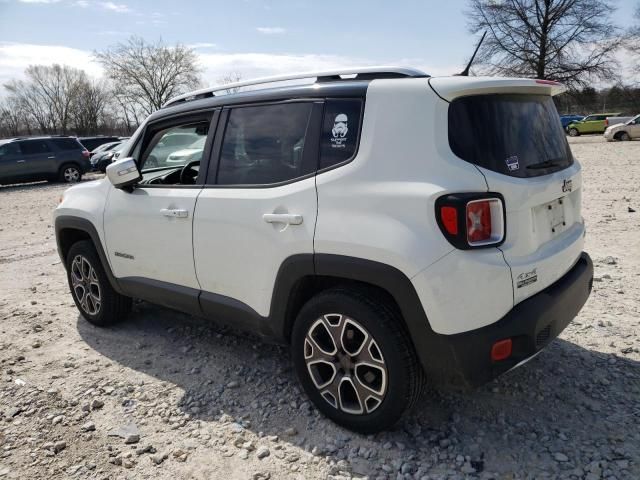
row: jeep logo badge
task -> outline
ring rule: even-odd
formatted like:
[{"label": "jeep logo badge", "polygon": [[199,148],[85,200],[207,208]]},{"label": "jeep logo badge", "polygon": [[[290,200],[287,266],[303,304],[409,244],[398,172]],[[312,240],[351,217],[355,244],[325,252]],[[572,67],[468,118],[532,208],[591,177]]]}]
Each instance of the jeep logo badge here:
[{"label": "jeep logo badge", "polygon": [[572,191],[572,180],[567,180],[566,178],[563,182],[562,187],[562,192],[566,193]]}]

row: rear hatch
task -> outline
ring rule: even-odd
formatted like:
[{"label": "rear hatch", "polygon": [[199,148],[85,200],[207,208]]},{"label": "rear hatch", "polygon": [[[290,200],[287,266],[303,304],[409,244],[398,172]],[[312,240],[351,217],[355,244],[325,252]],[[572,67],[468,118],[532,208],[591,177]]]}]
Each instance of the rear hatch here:
[{"label": "rear hatch", "polygon": [[579,163],[575,161],[568,144],[552,96],[563,91],[558,83],[525,79],[457,78],[430,78],[430,85],[439,96],[449,102],[448,133],[451,150],[460,160],[474,164],[486,179],[488,191],[502,194],[505,202],[506,216],[506,241],[499,247],[512,272],[515,304],[545,288],[563,276],[577,262],[583,247],[584,226],[581,216],[581,172]]}]

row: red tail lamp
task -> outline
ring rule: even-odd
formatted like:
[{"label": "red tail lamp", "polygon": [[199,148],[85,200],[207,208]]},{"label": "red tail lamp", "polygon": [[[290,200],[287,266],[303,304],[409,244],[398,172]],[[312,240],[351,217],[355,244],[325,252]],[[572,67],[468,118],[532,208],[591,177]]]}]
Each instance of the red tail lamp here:
[{"label": "red tail lamp", "polygon": [[494,361],[501,361],[506,359],[510,357],[512,353],[512,339],[509,338],[495,342],[492,347],[491,352],[491,359]]}]

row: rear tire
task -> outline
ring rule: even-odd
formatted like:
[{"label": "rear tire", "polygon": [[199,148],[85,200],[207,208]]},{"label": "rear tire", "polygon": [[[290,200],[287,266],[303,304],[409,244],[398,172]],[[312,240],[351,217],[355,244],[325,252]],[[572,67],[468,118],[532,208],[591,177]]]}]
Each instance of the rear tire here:
[{"label": "rear tire", "polygon": [[132,299],[120,294],[113,289],[93,244],[87,240],[82,240],[72,245],[67,255],[66,262],[68,283],[75,303],[82,316],[89,322],[97,326],[107,326],[123,320],[131,310]]},{"label": "rear tire", "polygon": [[576,137],[580,135],[580,133],[578,129],[574,128],[570,128],[568,131],[569,136],[574,137]]},{"label": "rear tire", "polygon": [[293,328],[291,354],[296,373],[305,391],[311,400],[323,414],[341,426],[365,434],[381,431],[394,425],[417,400],[423,389],[424,375],[401,317],[391,305],[357,290],[334,288],[318,294],[305,304],[299,313]]},{"label": "rear tire", "polygon": [[80,169],[77,165],[73,164],[64,164],[60,169],[58,176],[58,181],[65,183],[76,183],[80,181],[82,177],[82,173]]}]

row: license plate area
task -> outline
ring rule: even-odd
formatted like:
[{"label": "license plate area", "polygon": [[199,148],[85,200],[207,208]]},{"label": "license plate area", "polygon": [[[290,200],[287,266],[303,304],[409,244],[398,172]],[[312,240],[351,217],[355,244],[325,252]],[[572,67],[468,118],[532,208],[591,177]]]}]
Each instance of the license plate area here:
[{"label": "license plate area", "polygon": [[563,232],[567,227],[565,217],[565,199],[563,197],[550,202],[543,207],[546,211],[548,220],[549,232],[553,235]]}]

